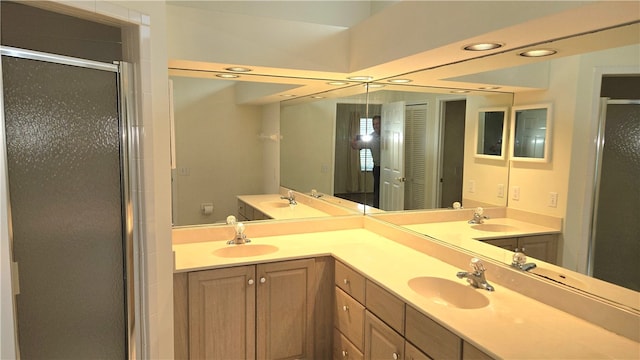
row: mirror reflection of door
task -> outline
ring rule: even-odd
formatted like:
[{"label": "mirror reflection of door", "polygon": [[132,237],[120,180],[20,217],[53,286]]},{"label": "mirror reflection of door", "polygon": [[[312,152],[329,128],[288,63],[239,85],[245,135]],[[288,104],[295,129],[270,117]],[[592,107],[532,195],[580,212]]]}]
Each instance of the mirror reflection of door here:
[{"label": "mirror reflection of door", "polygon": [[462,191],[464,152],[464,140],[466,105],[466,100],[443,101],[442,120],[442,150],[441,148],[442,160],[441,195],[439,207],[451,207],[454,202],[458,201],[462,202]]},{"label": "mirror reflection of door", "polygon": [[404,210],[404,183],[405,179],[404,168],[404,137],[405,115],[405,102],[396,102],[382,105],[381,122],[381,146],[380,203],[380,208],[384,210]]}]

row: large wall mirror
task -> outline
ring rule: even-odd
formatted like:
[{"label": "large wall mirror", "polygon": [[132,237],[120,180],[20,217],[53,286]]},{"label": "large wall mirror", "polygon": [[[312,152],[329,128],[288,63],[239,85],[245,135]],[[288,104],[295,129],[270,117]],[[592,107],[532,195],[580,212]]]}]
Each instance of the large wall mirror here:
[{"label": "large wall mirror", "polygon": [[[272,83],[267,79],[251,81],[226,80],[211,76],[195,76],[178,71],[170,71],[174,89],[176,149],[176,166],[174,172],[174,214],[183,221],[175,225],[211,224],[236,212],[236,195],[277,192],[280,185],[307,193],[314,189],[322,193],[358,197],[360,193],[370,194],[373,182],[367,169],[355,168],[360,177],[349,176],[348,158],[354,154],[349,145],[353,122],[366,122],[375,115],[391,118],[399,111],[404,111],[403,139],[405,174],[397,177],[405,181],[403,194],[401,207],[389,207],[388,210],[447,208],[455,198],[492,206],[507,206],[521,210],[551,214],[555,211],[544,204],[540,206],[511,202],[507,193],[499,196],[496,188],[500,185],[508,191],[511,185],[537,179],[534,190],[541,184],[554,184],[558,176],[563,177],[560,185],[571,183],[567,208],[557,208],[557,216],[565,219],[563,250],[566,259],[573,254],[586,251],[587,246],[580,230],[588,217],[576,210],[590,187],[586,179],[588,172],[588,153],[593,145],[583,131],[593,125],[586,122],[597,109],[591,97],[599,91],[592,88],[594,68],[630,66],[624,59],[631,58],[637,75],[638,27],[636,23],[630,28],[613,29],[612,41],[588,41],[592,36],[603,37],[601,33],[583,35],[578,40],[578,49],[568,53],[571,57],[537,61],[520,67],[487,71],[481,75],[482,83],[502,87],[497,91],[453,92],[456,86],[424,87],[383,83],[350,84],[334,90],[299,99],[273,98],[267,103],[254,101],[252,96],[274,88],[284,90],[295,88],[295,84]],[[503,135],[513,130],[510,109],[520,109],[524,105],[553,103],[553,116],[546,116],[553,131],[545,136],[545,143],[552,147],[553,164],[512,161],[505,147],[502,151],[505,159],[477,157],[479,113],[483,109],[506,108],[507,127]],[[464,101],[463,134],[452,145],[464,144],[462,163],[451,167],[454,178],[462,172],[461,183],[443,180],[450,175],[441,164],[443,154],[455,154],[440,137],[454,123],[442,122],[443,114],[460,112],[456,105]],[[506,53],[445,67],[460,89],[472,89],[479,76],[468,72],[473,68],[486,69],[485,65],[502,57],[517,57],[514,53]],[[424,194],[419,195],[413,184],[418,184],[417,168],[407,164],[425,164]],[[463,193],[446,197],[439,181],[452,184]],[[214,216],[202,215],[202,203],[213,203]],[[553,75],[566,75],[569,68],[576,81],[567,83]],[[423,159],[407,159],[412,150],[427,157]],[[607,298],[598,288],[584,290]],[[617,47],[612,49],[590,48],[597,44]],[[420,128],[422,119],[425,111],[426,129]],[[555,47],[562,50],[561,44],[572,39],[563,39]],[[568,269],[575,271],[578,266],[569,263]],[[559,136],[573,141],[559,141]],[[624,40],[635,36],[635,42]],[[435,69],[424,74],[446,70]],[[550,79],[541,85],[539,79]],[[575,193],[573,189],[586,189]]]},{"label": "large wall mirror", "polygon": [[[465,157],[465,146],[468,151],[478,125],[473,121],[479,108],[485,106],[511,105],[513,97],[508,93],[477,91],[461,94],[454,89],[449,89],[394,85],[371,84],[361,87],[362,94],[301,101],[283,102],[281,112],[281,185],[307,192],[314,188],[326,193],[363,203],[385,211],[445,208],[451,207],[454,202],[463,202],[463,177],[477,179],[479,187],[484,172],[496,174],[491,181],[497,184],[508,184],[507,164],[480,164],[471,156]],[[367,128],[367,122],[372,123],[373,116],[381,116],[380,134],[383,145],[380,156],[380,178],[379,202],[375,201],[373,169],[365,166],[366,157],[353,148],[351,143],[362,127],[364,133],[372,133],[373,127]],[[489,196],[482,202],[490,206],[506,206],[506,198]],[[492,172],[499,166],[502,171]],[[487,184],[487,188],[495,187]]]}]

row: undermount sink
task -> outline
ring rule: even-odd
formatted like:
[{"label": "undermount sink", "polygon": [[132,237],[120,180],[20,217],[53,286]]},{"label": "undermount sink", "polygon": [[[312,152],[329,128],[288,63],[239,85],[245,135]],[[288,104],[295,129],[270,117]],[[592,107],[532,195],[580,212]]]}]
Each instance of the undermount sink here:
[{"label": "undermount sink", "polygon": [[411,279],[408,283],[409,287],[417,293],[426,298],[430,299],[435,303],[450,307],[462,309],[476,309],[484,307],[489,304],[489,299],[477,289],[474,288],[469,285],[464,285],[454,281],[446,279],[434,277],[418,277]]},{"label": "undermount sink", "polygon": [[472,225],[471,228],[476,230],[494,232],[506,232],[515,231],[518,229],[515,227],[510,225],[500,224],[486,223],[482,223],[484,224],[480,224]]},{"label": "undermount sink", "polygon": [[239,245],[230,245],[226,247],[218,249],[213,251],[213,255],[220,257],[230,258],[239,257],[247,257],[263,255],[275,252],[278,250],[278,247],[272,245],[264,244],[243,244]]}]

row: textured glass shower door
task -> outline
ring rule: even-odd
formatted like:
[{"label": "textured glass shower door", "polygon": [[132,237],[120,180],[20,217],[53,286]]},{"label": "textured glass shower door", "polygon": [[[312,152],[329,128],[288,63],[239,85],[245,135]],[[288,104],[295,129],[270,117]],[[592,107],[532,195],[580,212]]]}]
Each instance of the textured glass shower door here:
[{"label": "textured glass shower door", "polygon": [[640,101],[610,100],[606,106],[606,116],[603,122],[605,130],[601,134],[600,167],[596,202],[592,246],[593,276],[636,291],[640,291],[640,264],[637,259],[640,252],[640,222],[637,217],[640,211]]},{"label": "textured glass shower door", "polygon": [[121,139],[118,105],[118,73],[114,72],[2,55],[5,118],[13,247],[13,260],[18,263],[20,292],[16,297],[19,350],[23,359],[42,358],[87,359],[123,359],[127,357],[127,329],[125,253],[123,222],[123,197],[120,155]]}]

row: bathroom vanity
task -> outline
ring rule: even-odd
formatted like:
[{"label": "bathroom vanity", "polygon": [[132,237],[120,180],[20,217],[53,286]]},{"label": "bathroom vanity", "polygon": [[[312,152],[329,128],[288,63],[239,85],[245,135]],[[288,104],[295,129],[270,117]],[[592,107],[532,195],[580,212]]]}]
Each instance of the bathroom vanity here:
[{"label": "bathroom vanity", "polygon": [[[487,279],[496,291],[471,288],[464,279],[456,278],[456,272],[470,270],[471,253],[371,217],[345,216],[326,219],[293,220],[286,223],[254,223],[247,225],[246,233],[253,242],[242,245],[227,245],[226,241],[233,236],[233,227],[225,226],[174,229],[174,285],[176,358],[216,357],[223,358],[234,349],[244,351],[237,357],[277,358],[281,357],[328,358],[450,359],[491,358],[636,358],[640,351],[637,330],[640,320],[639,312],[620,308],[542,281],[492,260],[483,259]],[[590,318],[582,313],[585,309],[607,319]],[[245,250],[222,252],[218,250],[232,247]],[[225,314],[233,314],[238,320],[226,321]],[[224,290],[228,281],[233,291]]]}]

